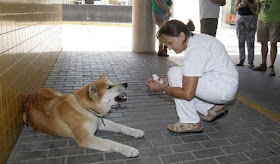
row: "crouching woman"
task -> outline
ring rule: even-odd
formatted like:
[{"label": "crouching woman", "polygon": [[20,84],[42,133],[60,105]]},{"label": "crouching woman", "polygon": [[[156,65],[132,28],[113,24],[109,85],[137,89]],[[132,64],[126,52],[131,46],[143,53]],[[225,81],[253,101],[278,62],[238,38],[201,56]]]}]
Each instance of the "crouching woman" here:
[{"label": "crouching woman", "polygon": [[193,34],[192,32],[195,28],[193,22],[190,21],[186,24],[177,20],[170,20],[161,27],[157,34],[158,39],[161,39],[169,49],[173,49],[177,55],[178,54],[184,51],[183,67],[176,66],[171,68],[168,72],[168,78],[163,78],[163,83],[161,84],[153,79],[149,79],[146,84],[149,90],[162,92],[175,98],[176,111],[179,118],[179,122],[168,125],[168,129],[173,132],[181,133],[182,132],[201,132],[203,128],[200,122],[201,119],[205,121],[212,121],[221,115],[227,112],[225,105],[235,99],[235,97],[238,87],[238,74],[223,44],[214,37],[204,34]]}]

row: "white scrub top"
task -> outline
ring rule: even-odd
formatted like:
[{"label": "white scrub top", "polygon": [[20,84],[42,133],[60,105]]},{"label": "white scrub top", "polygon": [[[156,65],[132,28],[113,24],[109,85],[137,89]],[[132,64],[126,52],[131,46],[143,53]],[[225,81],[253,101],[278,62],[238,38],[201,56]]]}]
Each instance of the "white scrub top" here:
[{"label": "white scrub top", "polygon": [[239,78],[238,73],[230,57],[223,44],[218,40],[216,38],[206,34],[196,34],[189,38],[188,43],[187,49],[185,51],[185,55],[183,61],[183,75],[191,77],[196,76],[202,78],[207,78],[210,82],[214,82],[226,91],[226,95],[225,100],[229,100],[234,99],[236,93],[238,88],[238,84]]}]

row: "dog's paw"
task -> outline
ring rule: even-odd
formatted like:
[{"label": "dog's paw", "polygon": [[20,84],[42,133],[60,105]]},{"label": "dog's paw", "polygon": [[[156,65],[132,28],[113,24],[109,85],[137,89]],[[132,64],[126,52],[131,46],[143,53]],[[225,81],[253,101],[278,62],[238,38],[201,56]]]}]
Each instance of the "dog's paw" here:
[{"label": "dog's paw", "polygon": [[136,149],[132,147],[129,147],[129,148],[122,152],[122,154],[126,156],[127,157],[135,157],[139,155],[139,151]]},{"label": "dog's paw", "polygon": [[134,130],[129,134],[132,136],[136,138],[140,138],[144,136],[145,133],[141,130],[136,129]]}]

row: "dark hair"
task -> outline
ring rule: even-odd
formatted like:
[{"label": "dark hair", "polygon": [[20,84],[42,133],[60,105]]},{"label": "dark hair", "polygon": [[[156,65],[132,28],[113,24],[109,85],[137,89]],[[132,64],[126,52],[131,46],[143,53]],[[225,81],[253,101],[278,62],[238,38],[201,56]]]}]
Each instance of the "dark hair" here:
[{"label": "dark hair", "polygon": [[195,29],[195,27],[192,20],[188,20],[190,21],[186,24],[178,20],[170,20],[163,24],[159,31],[157,33],[157,38],[160,38],[163,34],[169,36],[174,37],[178,37],[181,32],[183,32],[184,33],[186,37],[193,36],[194,34],[190,31],[194,31]]}]

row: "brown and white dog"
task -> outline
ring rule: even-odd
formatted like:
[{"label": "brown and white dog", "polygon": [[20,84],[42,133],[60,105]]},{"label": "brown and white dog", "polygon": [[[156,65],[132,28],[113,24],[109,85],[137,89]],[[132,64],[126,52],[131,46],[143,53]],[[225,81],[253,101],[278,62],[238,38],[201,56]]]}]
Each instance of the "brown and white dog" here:
[{"label": "brown and white dog", "polygon": [[134,157],[138,155],[139,151],[132,147],[110,140],[97,137],[94,134],[98,129],[116,132],[120,132],[138,138],[144,135],[143,131],[135,129],[119,124],[113,122],[102,117],[110,111],[112,106],[126,100],[126,96],[125,92],[127,88],[127,83],[115,84],[106,79],[104,74],[101,78],[86,85],[80,89],[74,91],[73,94],[68,95],[64,95],[57,91],[52,89],[46,88],[39,89],[36,93],[27,98],[23,106],[24,114],[23,116],[24,122],[30,124],[35,130],[55,136],[70,137],[74,139],[80,147],[84,147],[109,152],[117,152],[129,157]]}]

